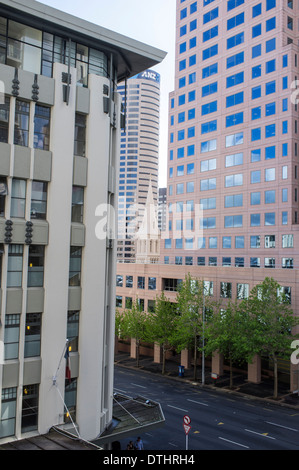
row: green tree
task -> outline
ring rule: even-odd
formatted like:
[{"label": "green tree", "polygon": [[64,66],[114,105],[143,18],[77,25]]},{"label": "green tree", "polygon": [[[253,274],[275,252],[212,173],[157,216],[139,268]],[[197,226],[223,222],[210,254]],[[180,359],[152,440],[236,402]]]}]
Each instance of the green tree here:
[{"label": "green tree", "polygon": [[197,354],[199,350],[203,351],[203,345],[200,346],[199,341],[201,337],[203,344],[204,333],[205,317],[204,312],[212,308],[212,303],[209,296],[207,294],[204,281],[192,278],[189,273],[181,284],[178,291],[176,299],[177,304],[178,314],[176,325],[176,349],[180,351],[187,348],[194,350],[194,372],[193,377],[195,381],[197,378]]},{"label": "green tree", "polygon": [[282,287],[272,278],[267,277],[264,281],[253,288],[247,301],[243,301],[240,307],[247,310],[250,318],[248,333],[250,348],[253,354],[265,354],[273,361],[274,379],[274,398],[278,398],[278,370],[277,366],[279,357],[290,359],[292,350],[291,343],[298,335],[292,334],[293,328],[299,324],[299,319],[294,314],[290,306],[290,299],[282,291]]},{"label": "green tree", "polygon": [[223,357],[229,361],[230,367],[230,388],[233,388],[233,364],[237,362],[242,362],[250,358],[250,351],[248,348],[246,330],[247,332],[247,316],[245,311],[239,308],[237,301],[229,301],[225,308],[221,309],[215,309],[206,326],[206,353],[212,355],[216,351],[223,355]]},{"label": "green tree", "polygon": [[134,300],[130,309],[125,309],[122,315],[121,326],[121,330],[123,335],[132,339],[134,338],[136,342],[136,359],[137,367],[139,367],[140,345],[141,340],[146,339],[146,331],[147,315],[140,307],[138,299]]},{"label": "green tree", "polygon": [[162,374],[165,374],[166,353],[173,348],[174,341],[173,340],[176,326],[175,321],[175,313],[174,304],[166,298],[163,291],[160,296],[156,296],[155,305],[155,312],[148,313],[147,330],[146,336],[148,341],[155,342],[162,348]]}]

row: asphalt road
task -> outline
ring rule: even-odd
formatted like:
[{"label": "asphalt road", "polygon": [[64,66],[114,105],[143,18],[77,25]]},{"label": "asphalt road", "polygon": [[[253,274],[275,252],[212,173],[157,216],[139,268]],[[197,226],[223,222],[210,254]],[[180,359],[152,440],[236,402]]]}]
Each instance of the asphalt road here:
[{"label": "asphalt road", "polygon": [[[215,390],[204,390],[199,386],[193,386],[185,383],[140,371],[129,370],[116,365],[115,372],[114,388],[115,392],[121,392],[133,397],[140,395],[158,402],[161,404],[166,421],[165,425],[161,428],[141,434],[145,450],[181,451],[186,449],[186,443],[189,450],[299,450],[299,410],[293,409],[227,393]],[[186,414],[191,417],[191,429],[188,435],[188,443],[186,437],[183,426],[183,418]],[[120,442],[122,450],[126,449],[126,444],[130,439],[135,440],[137,436],[133,436]]]}]

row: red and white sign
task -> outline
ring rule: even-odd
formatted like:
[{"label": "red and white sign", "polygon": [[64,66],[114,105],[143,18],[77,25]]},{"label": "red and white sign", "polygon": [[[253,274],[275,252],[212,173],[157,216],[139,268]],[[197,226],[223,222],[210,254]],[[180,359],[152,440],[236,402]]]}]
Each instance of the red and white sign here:
[{"label": "red and white sign", "polygon": [[183,419],[183,425],[185,432],[185,433],[187,436],[191,428],[191,424],[190,426],[191,421],[190,417],[187,415],[185,415]]}]

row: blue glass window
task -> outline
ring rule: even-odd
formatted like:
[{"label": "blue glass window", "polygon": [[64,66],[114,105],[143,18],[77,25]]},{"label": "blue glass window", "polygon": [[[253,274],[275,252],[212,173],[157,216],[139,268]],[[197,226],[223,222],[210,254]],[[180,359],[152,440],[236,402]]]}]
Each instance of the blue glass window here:
[{"label": "blue glass window", "polygon": [[288,66],[288,56],[286,53],[284,56],[283,54],[282,60],[283,66],[284,68]]},{"label": "blue glass window", "polygon": [[261,55],[262,51],[261,43],[257,45],[252,47],[252,58],[255,58]]},{"label": "blue glass window", "polygon": [[235,8],[244,3],[245,0],[228,0],[227,5],[227,11],[230,11]]},{"label": "blue glass window", "polygon": [[201,114],[204,115],[218,111],[217,110],[217,101],[212,101],[214,102],[207,103],[203,105],[202,104],[201,110]]},{"label": "blue glass window", "polygon": [[193,49],[192,48],[196,47],[197,43],[197,39],[198,38],[194,37],[190,39],[189,42],[189,49]]},{"label": "blue glass window", "polygon": [[186,34],[187,34],[187,26],[185,25],[181,27],[180,30],[180,37],[181,37]]},{"label": "blue glass window", "polygon": [[195,117],[195,108],[191,108],[193,109],[188,110],[188,120],[194,119]]},{"label": "blue glass window", "polygon": [[195,136],[195,128],[194,126],[189,128],[188,129],[187,134],[188,138],[191,138]]},{"label": "blue glass window", "polygon": [[194,73],[189,74],[189,80],[188,78],[189,84],[192,84],[196,82],[196,72],[192,72]]},{"label": "blue glass window", "polygon": [[260,15],[261,15],[262,11],[262,4],[260,3],[252,7],[252,18],[256,17]]},{"label": "blue glass window", "polygon": [[244,62],[244,52],[242,52],[227,58],[227,68],[230,68],[238,65]]},{"label": "blue glass window", "polygon": [[226,107],[229,107],[240,104],[244,102],[244,92],[240,92],[233,95],[227,96],[226,101]]},{"label": "blue glass window", "polygon": [[265,213],[265,225],[275,225],[275,212],[271,213]]},{"label": "blue glass window", "polygon": [[182,112],[178,113],[178,123],[181,123],[185,121],[185,112]]},{"label": "blue glass window", "polygon": [[265,157],[266,161],[268,159],[272,159],[276,157],[276,147],[274,146],[269,146],[271,147],[266,147],[265,150]]},{"label": "blue glass window", "polygon": [[276,7],[276,0],[266,0],[266,11],[270,10],[271,9]]},{"label": "blue glass window", "polygon": [[190,23],[190,32],[196,29],[197,27],[197,20],[195,19],[196,20],[192,20]]},{"label": "blue glass window", "polygon": [[227,77],[226,82],[226,86],[227,88],[240,84],[244,82],[244,72],[240,72],[231,76]]},{"label": "blue glass window", "polygon": [[274,101],[273,103],[269,103],[265,105],[265,116],[269,116],[275,114],[276,112],[276,104]]},{"label": "blue glass window", "polygon": [[241,13],[227,20],[227,30],[229,30],[239,25],[244,23],[244,12]]},{"label": "blue glass window", "polygon": [[185,69],[186,67],[186,59],[184,59],[180,61],[179,64],[179,70],[181,71]]},{"label": "blue glass window", "polygon": [[267,83],[266,83],[265,87],[265,91],[266,95],[271,94],[276,92],[276,82],[275,80]]},{"label": "blue glass window", "polygon": [[193,3],[190,5],[190,14],[192,14],[196,12],[197,10],[197,1]]},{"label": "blue glass window", "polygon": [[276,191],[274,190],[267,190],[269,191],[265,191],[265,204],[268,204],[275,203],[276,195]]},{"label": "blue glass window", "polygon": [[226,116],[226,127],[230,127],[236,125],[242,124],[243,122],[243,112],[239,112],[241,113],[236,113],[232,115],[228,116]]},{"label": "blue glass window", "polygon": [[203,33],[203,42],[205,42],[213,38],[218,36],[218,25],[204,32]]},{"label": "blue glass window", "polygon": [[181,10],[180,13],[180,18],[181,20],[185,18],[187,15],[187,8],[185,8]]},{"label": "blue glass window", "polygon": [[266,62],[266,74],[270,73],[276,70],[276,61],[274,58],[273,60]]},{"label": "blue glass window", "polygon": [[252,27],[252,38],[254,38],[260,35],[261,35],[262,30],[261,25],[262,24],[259,24]]},{"label": "blue glass window", "polygon": [[178,133],[178,141],[184,140],[185,136],[185,130],[179,130]]},{"label": "blue glass window", "polygon": [[218,17],[219,11],[218,7],[212,10],[203,15],[203,24],[207,24],[205,23],[209,22]]},{"label": "blue glass window", "polygon": [[261,149],[255,149],[251,151],[251,162],[257,162],[261,160]]},{"label": "blue glass window", "polygon": [[251,205],[260,205],[261,201],[261,193],[259,192],[252,192],[250,195],[250,200]]},{"label": "blue glass window", "polygon": [[254,120],[261,118],[261,108],[260,106],[258,107],[252,108],[251,113],[251,119]]},{"label": "blue glass window", "polygon": [[188,102],[191,102],[195,100],[196,96],[196,92],[197,91],[193,90],[189,92],[188,93]]},{"label": "blue glass window", "polygon": [[260,140],[261,138],[261,128],[256,128],[251,130],[251,141],[253,141]]},{"label": "blue glass window", "polygon": [[181,88],[185,86],[186,84],[186,77],[183,77],[179,79],[179,88]]},{"label": "blue glass window", "polygon": [[185,150],[183,146],[182,148],[178,148],[177,151],[177,157],[178,159],[183,158],[184,158],[184,150]]},{"label": "blue glass window", "polygon": [[283,134],[287,134],[288,132],[288,121],[283,121],[282,124],[282,132]]},{"label": "blue glass window", "polygon": [[218,44],[216,44],[202,51],[202,60],[205,60],[214,56],[218,54]]},{"label": "blue glass window", "polygon": [[270,31],[271,30],[276,28],[276,17],[273,17],[269,19],[266,22],[266,32]]},{"label": "blue glass window", "polygon": [[255,99],[260,98],[261,96],[261,85],[258,86],[253,88],[252,87],[252,92],[251,96],[252,100]]},{"label": "blue glass window", "polygon": [[202,69],[202,77],[203,79],[211,76],[218,73],[218,62],[207,67]]},{"label": "blue glass window", "polygon": [[195,54],[189,57],[189,66],[192,66],[196,64],[196,54]]},{"label": "blue glass window", "polygon": [[179,48],[179,52],[182,53],[186,52],[186,42],[182,43],[181,43]]},{"label": "blue glass window", "polygon": [[272,125],[265,126],[265,137],[268,138],[275,136],[276,131],[276,127],[275,124],[270,124]]},{"label": "blue glass window", "polygon": [[282,101],[282,111],[284,112],[288,110],[288,98],[284,98]]},{"label": "blue glass window", "polygon": [[217,129],[217,120],[213,120],[213,121],[202,123],[201,128],[201,134],[204,134],[218,130]]},{"label": "blue glass window", "polygon": [[252,67],[252,79],[256,78],[261,76],[261,65],[256,65],[258,66]]},{"label": "blue glass window", "polygon": [[251,184],[260,183],[261,181],[261,171],[259,170],[253,170],[255,171],[251,171]]},{"label": "blue glass window", "polygon": [[251,214],[250,217],[250,225],[253,227],[260,226],[260,214]]},{"label": "blue glass window", "polygon": [[276,49],[276,38],[273,38],[267,41],[266,42],[266,53],[268,53]]},{"label": "blue glass window", "polygon": [[179,96],[178,101],[179,106],[184,105],[186,100],[185,99],[185,94]]},{"label": "blue glass window", "polygon": [[202,87],[202,97],[204,97],[217,92],[218,90],[218,82],[214,82],[206,86]]},{"label": "blue glass window", "polygon": [[233,47],[237,46],[243,43],[244,43],[244,32],[240,32],[242,33],[238,33],[238,34],[227,39],[227,49],[229,49]]}]

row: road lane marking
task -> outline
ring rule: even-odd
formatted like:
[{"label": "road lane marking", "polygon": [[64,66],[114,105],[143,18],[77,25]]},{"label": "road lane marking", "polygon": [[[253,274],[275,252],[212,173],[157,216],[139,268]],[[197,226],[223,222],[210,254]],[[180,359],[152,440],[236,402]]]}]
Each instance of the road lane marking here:
[{"label": "road lane marking", "polygon": [[229,440],[221,437],[218,438],[220,439],[236,445],[249,449],[249,447],[242,444],[238,443],[234,441]]},{"label": "road lane marking", "polygon": [[137,384],[133,383],[131,383],[131,385],[146,389],[147,387]]},{"label": "road lane marking", "polygon": [[296,432],[298,432],[298,430],[293,428],[288,427],[275,423],[266,421],[266,423],[279,427],[290,430]]},{"label": "road lane marking", "polygon": [[188,412],[188,410],[182,409],[172,405],[167,404],[169,405],[166,406],[176,409],[180,411],[187,412]]},{"label": "road lane marking", "polygon": [[245,431],[253,433],[258,435],[262,437],[266,437],[271,439],[276,440],[274,437],[269,436],[265,434],[259,433],[251,430],[245,429]]},{"label": "road lane marking", "polygon": [[205,406],[207,406],[208,408],[209,405],[205,403],[189,399],[186,400],[190,402],[191,402]]}]

